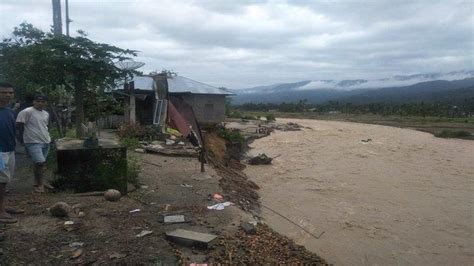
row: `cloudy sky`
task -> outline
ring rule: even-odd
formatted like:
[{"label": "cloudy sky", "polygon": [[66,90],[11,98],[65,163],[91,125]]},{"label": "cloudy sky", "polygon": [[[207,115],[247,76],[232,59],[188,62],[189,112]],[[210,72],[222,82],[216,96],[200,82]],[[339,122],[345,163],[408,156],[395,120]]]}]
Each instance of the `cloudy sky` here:
[{"label": "cloudy sky", "polygon": [[[417,1],[401,0],[347,0],[343,1],[280,0],[70,0],[71,33],[83,28],[91,39],[116,45],[122,48],[140,50],[137,60],[145,62],[144,71],[168,69],[187,77],[213,85],[235,89],[275,83],[305,80],[332,79],[381,78],[399,75],[474,69],[474,1],[436,0]],[[0,37],[8,37],[14,26],[26,21],[44,30],[49,30],[52,21],[51,0],[0,0]]]}]

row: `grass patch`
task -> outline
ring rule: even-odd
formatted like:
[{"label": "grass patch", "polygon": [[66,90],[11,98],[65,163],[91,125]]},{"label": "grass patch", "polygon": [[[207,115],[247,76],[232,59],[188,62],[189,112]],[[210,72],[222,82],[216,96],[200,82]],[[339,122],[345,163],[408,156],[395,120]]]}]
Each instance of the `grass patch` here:
[{"label": "grass patch", "polygon": [[437,136],[435,137],[446,138],[458,138],[467,139],[472,138],[472,134],[470,132],[461,130],[444,130],[440,132],[433,135]]},{"label": "grass patch", "polygon": [[125,137],[120,139],[120,143],[128,149],[126,150],[133,150],[141,147],[140,141],[138,138],[132,137]]}]

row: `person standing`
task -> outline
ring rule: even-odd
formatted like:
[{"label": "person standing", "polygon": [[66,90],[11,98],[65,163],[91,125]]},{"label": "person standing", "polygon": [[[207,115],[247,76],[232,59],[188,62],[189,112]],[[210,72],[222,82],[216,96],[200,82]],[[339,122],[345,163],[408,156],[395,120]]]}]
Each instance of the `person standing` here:
[{"label": "person standing", "polygon": [[6,192],[6,187],[13,177],[15,166],[15,147],[16,143],[15,138],[15,113],[8,107],[14,96],[14,89],[11,84],[4,82],[0,82],[0,223],[16,223],[17,219],[14,218],[9,214],[7,209],[4,204],[4,199]]},{"label": "person standing", "polygon": [[49,150],[51,139],[48,129],[49,115],[44,109],[47,103],[47,97],[43,95],[38,95],[34,97],[32,108],[31,106],[21,111],[18,115],[16,121],[19,132],[20,142],[24,144],[27,152],[34,164],[34,192],[40,193],[44,193],[44,175],[46,168],[46,161]]}]

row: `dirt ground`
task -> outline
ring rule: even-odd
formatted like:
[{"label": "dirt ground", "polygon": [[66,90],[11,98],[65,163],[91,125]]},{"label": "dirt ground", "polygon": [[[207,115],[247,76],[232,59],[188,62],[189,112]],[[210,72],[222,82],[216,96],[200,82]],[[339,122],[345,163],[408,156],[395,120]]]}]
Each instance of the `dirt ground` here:
[{"label": "dirt ground", "polygon": [[[209,196],[218,192],[227,200],[240,199],[238,195],[226,193],[224,188],[230,189],[236,186],[230,185],[233,175],[222,179],[210,165],[206,165],[207,179],[200,175],[200,164],[196,158],[174,157],[152,154],[132,153],[141,165],[141,172],[139,176],[140,186],[117,202],[108,202],[101,196],[79,196],[69,191],[58,193],[48,193],[40,195],[31,193],[32,187],[32,169],[22,147],[17,148],[17,176],[9,186],[10,191],[6,198],[7,206],[13,206],[25,210],[24,214],[15,215],[20,222],[12,225],[0,225],[0,265],[63,265],[67,264],[92,265],[188,265],[192,263],[205,263],[226,265],[235,264],[274,264],[285,263],[318,265],[326,263],[323,259],[275,232],[267,226],[258,224],[255,234],[247,234],[240,226],[241,222],[257,221],[253,216],[238,207],[247,205],[237,202],[221,211],[209,210],[205,207],[216,203]],[[165,239],[165,232],[179,228],[218,235],[217,243],[211,249],[199,249],[172,243]],[[50,215],[48,208],[59,200],[75,207],[67,218],[57,218]],[[165,214],[184,214],[192,220],[188,223],[165,225],[160,222],[160,215]],[[143,230],[153,231],[150,235],[136,237]],[[235,184],[246,184],[247,180],[241,179]]]},{"label": "dirt ground", "polygon": [[454,139],[441,139],[424,132],[384,126],[344,122],[289,119],[279,119],[280,122],[296,122],[306,127],[303,131],[289,132],[276,131],[268,137],[256,140],[251,146],[250,153],[254,155],[263,152],[270,156],[281,155],[268,166],[248,166],[245,171],[249,177],[259,185],[262,205],[273,209],[293,220],[316,235],[324,232],[320,239],[315,239],[267,209],[262,208],[264,219],[278,232],[288,236],[336,265],[470,265],[474,259],[474,141]]}]

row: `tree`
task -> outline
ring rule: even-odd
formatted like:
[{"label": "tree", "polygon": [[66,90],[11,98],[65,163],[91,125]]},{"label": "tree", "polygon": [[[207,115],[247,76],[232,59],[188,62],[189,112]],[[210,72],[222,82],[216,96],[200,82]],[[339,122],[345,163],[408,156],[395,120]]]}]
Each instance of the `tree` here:
[{"label": "tree", "polygon": [[75,116],[76,132],[78,137],[83,136],[81,124],[85,122],[85,112],[84,107],[87,101],[94,103],[99,102],[97,98],[107,90],[118,86],[119,82],[128,76],[132,78],[138,72],[122,70],[116,66],[116,62],[127,60],[136,55],[136,51],[120,48],[107,44],[95,42],[89,39],[83,31],[78,31],[78,37],[59,36],[44,32],[27,23],[22,23],[13,30],[12,38],[4,39],[0,44],[0,73],[2,79],[8,80],[18,86],[22,87],[27,91],[40,91],[49,95],[56,95],[72,94],[75,107]]}]

